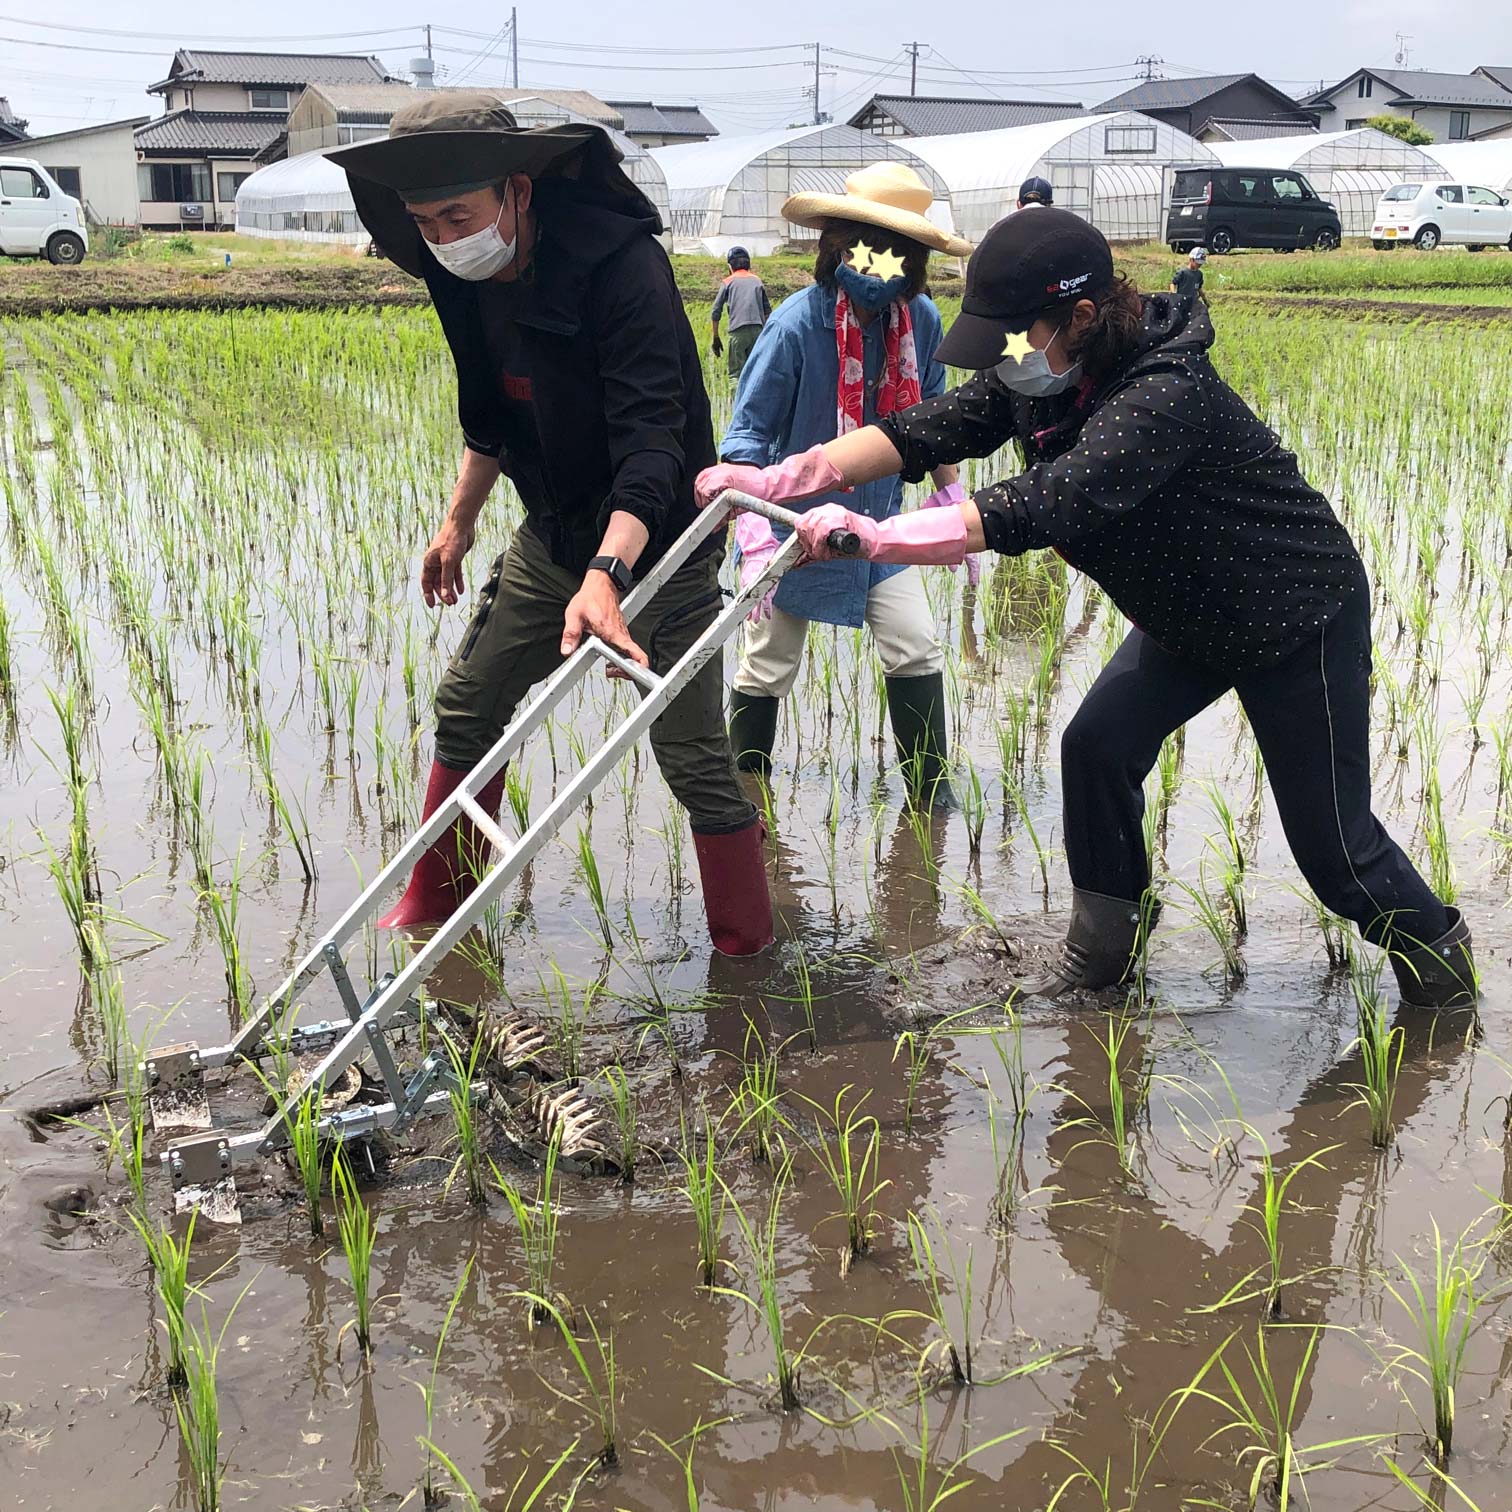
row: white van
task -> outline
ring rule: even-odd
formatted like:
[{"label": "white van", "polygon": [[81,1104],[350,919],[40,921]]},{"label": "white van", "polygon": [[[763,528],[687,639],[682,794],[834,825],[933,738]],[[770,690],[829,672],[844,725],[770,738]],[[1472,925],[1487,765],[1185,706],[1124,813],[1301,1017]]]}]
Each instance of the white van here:
[{"label": "white van", "polygon": [[1431,251],[1441,245],[1463,245],[1477,251],[1486,246],[1512,247],[1512,207],[1504,196],[1488,188],[1455,182],[1417,181],[1395,184],[1378,200],[1371,232],[1372,244],[1382,250],[1408,241],[1421,250]]},{"label": "white van", "polygon": [[0,156],[0,253],[9,256],[46,256],[53,264],[72,265],[81,262],[88,249],[88,234],[83,208],[79,201],[65,192],[42,165],[27,158]]}]

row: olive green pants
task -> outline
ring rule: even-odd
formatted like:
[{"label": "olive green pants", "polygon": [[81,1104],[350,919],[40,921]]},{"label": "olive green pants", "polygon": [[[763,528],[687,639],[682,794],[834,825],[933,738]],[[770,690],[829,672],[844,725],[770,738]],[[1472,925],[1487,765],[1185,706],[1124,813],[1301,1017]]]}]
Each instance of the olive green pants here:
[{"label": "olive green pants", "polygon": [[[552,561],[543,543],[528,527],[521,527],[479,591],[475,615],[436,692],[436,758],[447,767],[468,771],[493,746],[530,689],[561,666],[560,643],[566,606],[581,585],[581,579]],[[650,728],[651,745],[668,787],[687,810],[696,833],[725,833],[747,826],[756,813],[736,776],[725,723],[722,657],[716,653]],[[713,621],[723,604],[717,577],[722,555],[715,553],[684,564],[629,628],[658,673],[665,673]]]},{"label": "olive green pants", "polygon": [[763,327],[758,325],[750,325],[730,330],[728,334],[727,349],[727,362],[730,375],[739,378]]}]

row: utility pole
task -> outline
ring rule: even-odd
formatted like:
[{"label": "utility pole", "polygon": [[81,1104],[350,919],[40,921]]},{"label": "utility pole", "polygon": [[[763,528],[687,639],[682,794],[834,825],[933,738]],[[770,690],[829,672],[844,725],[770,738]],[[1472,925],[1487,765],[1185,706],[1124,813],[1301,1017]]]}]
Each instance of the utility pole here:
[{"label": "utility pole", "polygon": [[425,35],[426,39],[425,46],[426,57],[433,61],[432,38],[432,31],[431,24],[427,23],[425,26]]},{"label": "utility pole", "polygon": [[813,45],[814,57],[813,97],[813,125],[821,124],[820,93],[820,43],[816,41]]},{"label": "utility pole", "polygon": [[910,87],[910,97],[916,96],[917,66],[921,44],[915,41],[904,44],[904,50],[910,54],[911,60]]},{"label": "utility pole", "polygon": [[1136,66],[1143,68],[1142,79],[1147,82],[1161,76],[1157,72],[1158,68],[1164,63],[1164,59],[1156,56],[1142,55],[1135,59]]},{"label": "utility pole", "polygon": [[512,6],[510,26],[511,50],[512,84],[514,88],[519,89],[518,17],[516,7]]}]

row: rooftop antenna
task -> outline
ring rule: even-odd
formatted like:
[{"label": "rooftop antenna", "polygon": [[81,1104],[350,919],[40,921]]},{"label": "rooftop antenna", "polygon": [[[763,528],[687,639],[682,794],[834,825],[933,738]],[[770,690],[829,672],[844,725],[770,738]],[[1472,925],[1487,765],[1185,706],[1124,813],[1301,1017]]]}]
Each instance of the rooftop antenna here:
[{"label": "rooftop antenna", "polygon": [[1397,31],[1396,36],[1397,49],[1395,55],[1395,62],[1398,67],[1403,68],[1407,67],[1410,54],[1408,44],[1413,39],[1411,34],[1404,34]]}]

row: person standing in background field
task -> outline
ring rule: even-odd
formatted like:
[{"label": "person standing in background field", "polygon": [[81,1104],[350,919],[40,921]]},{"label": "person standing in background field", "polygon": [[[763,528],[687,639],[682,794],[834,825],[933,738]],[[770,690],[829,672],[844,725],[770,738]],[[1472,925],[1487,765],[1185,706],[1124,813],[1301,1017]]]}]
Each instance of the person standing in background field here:
[{"label": "person standing in background field", "polygon": [[1191,249],[1187,265],[1177,270],[1171,280],[1170,291],[1186,306],[1192,305],[1202,294],[1204,282],[1203,267],[1207,257],[1207,250],[1200,246]]},{"label": "person standing in background field", "polygon": [[729,338],[728,370],[731,376],[738,379],[761,331],[771,314],[770,301],[762,280],[751,268],[749,254],[745,248],[737,246],[729,250],[726,259],[731,271],[722,283],[711,312],[712,334],[711,349],[715,357],[722,355],[723,345],[720,335],[721,312],[728,310]]},{"label": "person standing in background field", "polygon": [[1053,187],[1048,180],[1038,176],[1027,178],[1021,185],[1017,201],[1017,209],[1021,210],[1034,206],[1053,206]]}]

